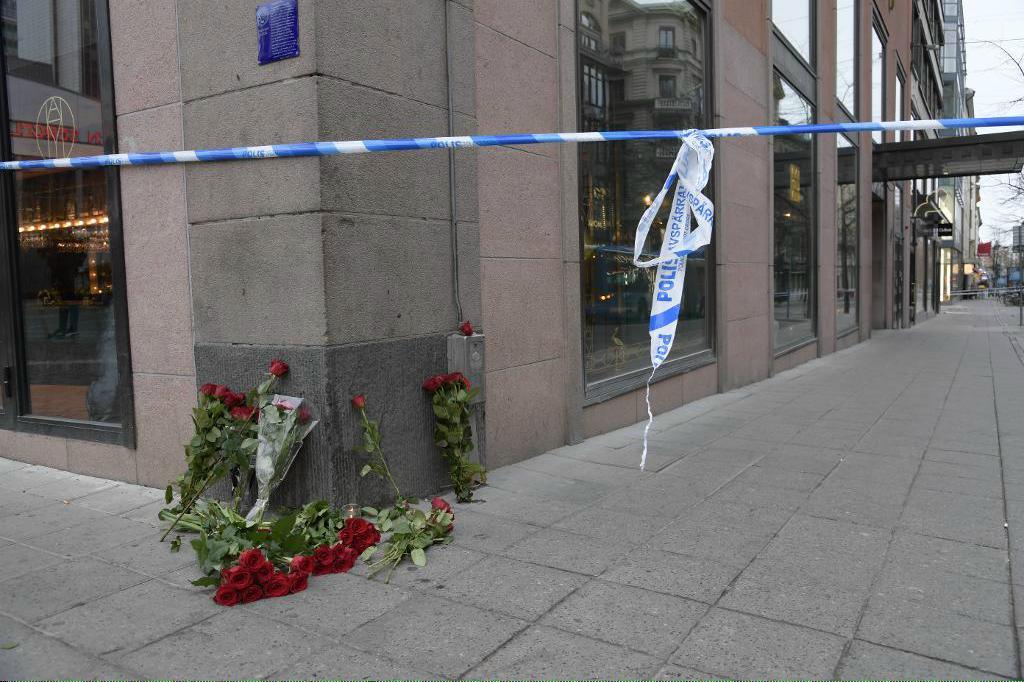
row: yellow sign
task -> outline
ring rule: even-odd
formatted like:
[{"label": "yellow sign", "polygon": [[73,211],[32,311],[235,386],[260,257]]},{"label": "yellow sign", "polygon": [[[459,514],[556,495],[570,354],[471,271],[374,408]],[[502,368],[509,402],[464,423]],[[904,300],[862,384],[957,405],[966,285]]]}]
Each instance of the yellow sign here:
[{"label": "yellow sign", "polygon": [[801,203],[802,200],[800,188],[800,169],[798,165],[791,163],[789,167],[790,182],[789,193],[789,200],[793,203]]}]

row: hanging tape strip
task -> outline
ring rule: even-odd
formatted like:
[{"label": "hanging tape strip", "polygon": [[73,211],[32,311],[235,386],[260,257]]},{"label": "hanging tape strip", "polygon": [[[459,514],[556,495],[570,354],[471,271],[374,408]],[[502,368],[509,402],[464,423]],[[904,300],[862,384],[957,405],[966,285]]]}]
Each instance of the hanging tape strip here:
[{"label": "hanging tape strip", "polygon": [[[702,192],[708,181],[714,153],[711,141],[698,130],[690,130],[680,136],[682,142],[665,183],[640,219],[635,236],[633,264],[644,269],[657,266],[649,325],[652,371],[646,382],[646,401],[648,420],[644,429],[640,469],[645,470],[648,451],[648,434],[653,421],[650,399],[650,385],[655,373],[671,351],[682,303],[687,256],[711,243],[714,215],[714,205]],[[675,190],[658,258],[646,260],[642,258],[647,237],[667,194],[675,184]],[[691,231],[691,214],[696,219],[697,227]]]}]

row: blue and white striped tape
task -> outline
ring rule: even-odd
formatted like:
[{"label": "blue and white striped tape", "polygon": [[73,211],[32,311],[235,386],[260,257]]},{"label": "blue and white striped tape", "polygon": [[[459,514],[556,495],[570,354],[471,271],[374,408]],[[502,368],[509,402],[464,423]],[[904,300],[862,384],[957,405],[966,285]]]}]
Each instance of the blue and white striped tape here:
[{"label": "blue and white striped tape", "polygon": [[[104,166],[131,166],[276,158],[305,157],[443,148],[477,147],[555,143],[601,142],[636,140],[681,139],[689,130],[660,130],[632,131],[488,135],[297,143],[184,151],[124,153],[66,158],[0,162],[0,171],[58,168],[92,168]],[[799,125],[720,128],[700,131],[706,138],[854,132],[1024,126],[1024,116],[1000,117],[877,122],[830,123]]]},{"label": "blue and white striped tape", "polygon": [[[671,351],[681,307],[687,256],[711,243],[715,206],[702,192],[708,180],[713,154],[710,138],[910,130],[1024,126],[1024,116],[906,121],[837,123],[725,128],[703,130],[669,130],[489,135],[301,143],[169,152],[128,153],[55,159],[1,162],[0,169],[8,171],[55,168],[93,168],[107,166],[150,165],[274,158],[307,157],[443,148],[668,139],[681,139],[681,146],[665,184],[642,217],[636,231],[633,263],[639,267],[658,267],[649,325],[652,372],[647,382],[647,402],[648,420],[644,433],[640,468],[645,469],[648,447],[648,432],[653,420],[650,402],[650,384],[655,372]],[[641,259],[649,231],[666,196],[676,186],[659,257],[648,260]],[[691,213],[698,225],[691,231]]]}]

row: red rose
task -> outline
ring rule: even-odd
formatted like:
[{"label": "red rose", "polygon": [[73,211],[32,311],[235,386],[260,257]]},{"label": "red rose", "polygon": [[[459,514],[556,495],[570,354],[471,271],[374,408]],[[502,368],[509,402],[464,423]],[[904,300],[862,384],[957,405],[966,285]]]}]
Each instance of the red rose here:
[{"label": "red rose", "polygon": [[338,535],[339,540],[344,544],[353,548],[359,555],[369,547],[376,544],[380,541],[380,533],[372,523],[362,518],[351,518],[346,520],[345,525]]},{"label": "red rose", "polygon": [[299,408],[298,413],[297,421],[301,424],[305,424],[309,422],[311,417],[311,413],[309,409],[304,405]]},{"label": "red rose", "polygon": [[266,586],[273,576],[274,572],[274,569],[272,564],[268,562],[262,564],[253,571],[253,576],[256,582],[261,585]]},{"label": "red rose", "polygon": [[212,599],[218,604],[224,606],[233,606],[239,603],[241,599],[241,595],[237,589],[229,585],[221,585]]},{"label": "red rose", "polygon": [[256,407],[252,406],[236,406],[231,409],[230,413],[233,418],[240,421],[253,421],[255,416],[258,414]]},{"label": "red rose", "polygon": [[234,395],[230,388],[225,385],[216,385],[214,388],[213,397],[218,398],[216,399],[224,400],[228,397]]},{"label": "red rose", "polygon": [[360,553],[353,548],[339,543],[333,546],[333,572],[347,572],[352,569]]},{"label": "red rose", "polygon": [[278,378],[282,377],[289,372],[289,365],[283,361],[278,359],[271,360],[268,372]]},{"label": "red rose", "polygon": [[213,396],[215,393],[218,387],[216,384],[206,383],[199,387],[199,392],[207,396]]},{"label": "red rose", "polygon": [[451,506],[447,501],[440,497],[436,497],[431,500],[431,507],[434,509],[438,509],[444,512],[448,513],[453,514],[453,510]]},{"label": "red rose", "polygon": [[314,549],[313,559],[315,564],[313,572],[313,575],[321,575],[332,571],[333,563],[333,553],[331,549],[328,545],[320,545]]},{"label": "red rose", "polygon": [[294,593],[302,591],[306,589],[308,584],[308,573],[294,572],[289,574],[290,588],[290,592]]},{"label": "red rose", "polygon": [[261,550],[257,548],[251,548],[241,553],[237,564],[241,567],[248,570],[253,570],[266,563],[266,559]]},{"label": "red rose", "polygon": [[222,572],[222,584],[225,583],[237,590],[243,590],[252,585],[254,581],[252,573],[249,570],[236,566]]},{"label": "red rose", "polygon": [[229,392],[222,400],[227,407],[232,408],[240,405],[244,405],[245,399],[245,393],[235,393]]},{"label": "red rose", "polygon": [[354,396],[351,400],[352,405],[355,409],[362,410],[365,408],[366,402],[365,396],[362,394]]},{"label": "red rose", "polygon": [[443,375],[437,375],[428,378],[423,382],[422,388],[429,393],[434,393],[443,384]]},{"label": "red rose", "polygon": [[294,573],[304,573],[308,574],[313,572],[315,565],[313,557],[306,555],[296,555],[291,562],[291,571]]},{"label": "red rose", "polygon": [[475,333],[471,322],[467,320],[462,323],[459,328],[460,333],[465,336],[471,336]]},{"label": "red rose", "polygon": [[290,593],[291,587],[291,582],[287,574],[280,572],[274,572],[271,578],[265,585],[266,596],[271,598],[284,596]]},{"label": "red rose", "polygon": [[249,603],[257,601],[264,597],[264,589],[257,585],[252,585],[241,592],[241,603]]},{"label": "red rose", "polygon": [[470,384],[467,378],[460,372],[455,372],[447,375],[447,383],[457,383],[461,382],[467,390],[470,388]]}]

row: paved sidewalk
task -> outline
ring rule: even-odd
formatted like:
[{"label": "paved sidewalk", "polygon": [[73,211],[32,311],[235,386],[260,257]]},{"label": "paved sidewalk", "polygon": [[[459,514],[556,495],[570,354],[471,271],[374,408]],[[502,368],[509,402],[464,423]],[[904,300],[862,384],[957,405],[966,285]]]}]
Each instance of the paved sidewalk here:
[{"label": "paved sidewalk", "polygon": [[160,492],[0,459],[0,677],[430,678],[639,678],[970,678],[1021,677],[1018,624],[1024,613],[1024,551],[1024,380],[1015,310],[979,300],[951,306],[939,317],[908,331],[875,333],[874,340],[751,386],[658,415],[652,440],[653,472],[637,471],[639,426],[598,437],[493,472],[480,504],[458,506],[455,544],[430,550],[426,569],[401,569],[389,586],[352,574],[317,577],[302,594],[224,610],[187,582],[194,574],[191,551],[172,554],[156,541]]}]

